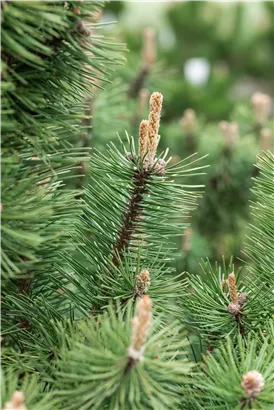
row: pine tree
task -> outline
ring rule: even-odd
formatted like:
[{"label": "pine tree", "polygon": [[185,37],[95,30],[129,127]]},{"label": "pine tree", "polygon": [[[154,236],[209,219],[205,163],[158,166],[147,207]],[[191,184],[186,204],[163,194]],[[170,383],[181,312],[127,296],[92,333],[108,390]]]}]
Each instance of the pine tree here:
[{"label": "pine tree", "polygon": [[[85,96],[93,96],[97,79],[107,83],[110,72],[123,60],[121,52],[125,47],[105,40],[98,30],[96,19],[103,2],[15,2],[2,1],[1,5],[2,17],[1,41],[2,47],[2,123],[2,201],[1,205],[2,233],[2,321],[4,352],[7,345],[24,355],[24,349],[18,334],[30,331],[35,325],[27,321],[26,312],[33,312],[39,305],[39,296],[54,311],[51,304],[56,300],[58,306],[67,309],[57,297],[55,278],[57,272],[56,265],[62,252],[71,250],[70,239],[74,222],[83,209],[74,181],[80,179],[82,166],[88,161],[87,154],[78,141],[82,132],[81,123],[83,117]],[[36,325],[41,327],[41,322],[37,321]],[[60,316],[55,312],[55,318]]]},{"label": "pine tree", "polygon": [[[253,209],[254,221],[250,226],[245,251],[249,261],[242,269],[234,268],[233,261],[214,266],[208,261],[202,263],[202,272],[195,275],[176,274],[173,263],[177,253],[174,238],[184,233],[204,187],[197,183],[207,170],[206,159],[193,155],[174,164],[168,157],[168,149],[159,150],[159,134],[163,95],[154,91],[150,98],[148,118],[140,121],[139,136],[127,136],[108,144],[106,152],[94,149],[91,155],[85,183],[80,191],[74,188],[79,171],[88,158],[84,148],[73,148],[86,130],[80,126],[86,108],[85,97],[93,98],[92,80],[100,76],[100,82],[106,80],[106,67],[122,60],[113,50],[123,48],[99,39],[93,31],[98,25],[86,22],[97,12],[100,2],[5,2],[2,6],[3,19],[2,38],[4,91],[2,108],[6,117],[3,131],[3,186],[2,227],[4,239],[2,252],[3,260],[2,313],[3,320],[2,355],[2,408],[22,410],[91,409],[158,409],[272,409],[274,403],[273,340],[274,336],[273,317],[274,295],[272,238],[273,234],[273,174],[274,156],[269,152],[258,157],[259,175],[255,177]],[[14,18],[20,23],[14,29]]]}]

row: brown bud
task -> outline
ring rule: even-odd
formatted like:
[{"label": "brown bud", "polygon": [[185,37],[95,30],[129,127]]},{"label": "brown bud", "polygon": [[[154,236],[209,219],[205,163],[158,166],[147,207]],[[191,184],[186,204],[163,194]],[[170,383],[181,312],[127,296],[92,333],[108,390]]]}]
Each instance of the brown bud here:
[{"label": "brown bud", "polygon": [[12,396],[11,401],[5,403],[4,406],[3,410],[27,410],[24,404],[24,399],[25,401],[24,394],[22,391],[15,391]]},{"label": "brown bud", "polygon": [[149,121],[147,120],[142,120],[140,124],[139,131],[139,155],[140,161],[143,161],[144,157],[148,150],[149,142]]},{"label": "brown bud", "polygon": [[222,121],[219,125],[224,138],[226,148],[227,147],[231,147],[237,143],[238,139],[239,130],[239,126],[237,122],[232,122],[230,123],[226,121]]},{"label": "brown bud", "polygon": [[160,176],[164,176],[165,174],[165,169],[166,163],[163,159],[159,159],[156,164],[154,169],[156,173]]},{"label": "brown bud", "polygon": [[191,134],[194,132],[197,125],[196,113],[195,112],[193,109],[186,109],[184,112],[184,114],[180,121],[180,125],[181,125],[183,129],[186,134]]},{"label": "brown bud", "polygon": [[136,275],[136,292],[139,293],[144,294],[142,293],[147,293],[148,289],[150,285],[150,276],[149,271],[145,269],[145,270],[142,271],[140,275]]},{"label": "brown bud", "polygon": [[231,302],[227,307],[227,309],[228,313],[232,315],[233,316],[237,316],[241,310],[241,308],[242,308],[240,304]]},{"label": "brown bud", "polygon": [[87,37],[90,36],[91,32],[86,26],[85,28],[84,22],[81,20],[80,19],[77,23],[77,28],[82,35]]},{"label": "brown bud", "polygon": [[150,98],[150,110],[149,119],[151,130],[152,134],[153,132],[153,137],[158,133],[160,122],[161,109],[162,109],[163,96],[161,93],[157,92],[153,92]]},{"label": "brown bud", "polygon": [[252,370],[242,376],[242,380],[241,385],[250,398],[255,396],[255,397],[263,390],[264,386],[264,378],[262,374],[255,370]]},{"label": "brown bud", "polygon": [[260,133],[260,149],[265,152],[269,150],[271,150],[273,151],[274,142],[273,137],[273,131],[269,128],[263,128]]},{"label": "brown bud", "polygon": [[252,95],[251,99],[251,103],[253,107],[253,111],[256,124],[262,125],[267,121],[271,108],[271,98],[269,95],[259,92],[257,92]]},{"label": "brown bud", "polygon": [[140,299],[137,308],[137,315],[132,320],[132,331],[131,344],[128,350],[129,357],[135,360],[141,360],[143,355],[144,350],[147,337],[151,323],[152,317],[152,303],[149,295],[145,295],[144,297]]},{"label": "brown bud", "polygon": [[149,124],[149,151],[148,158],[152,161],[153,161],[156,153],[159,140],[158,129],[159,131],[160,122],[161,110],[162,108],[163,96],[160,92],[155,92],[151,95],[150,99],[150,103]]},{"label": "brown bud", "polygon": [[228,275],[229,289],[231,301],[235,304],[238,302],[238,297],[237,293],[236,280],[234,273],[232,273]]},{"label": "brown bud", "polygon": [[246,293],[241,293],[238,298],[238,302],[241,306],[245,303],[247,302],[248,298],[248,294]]}]

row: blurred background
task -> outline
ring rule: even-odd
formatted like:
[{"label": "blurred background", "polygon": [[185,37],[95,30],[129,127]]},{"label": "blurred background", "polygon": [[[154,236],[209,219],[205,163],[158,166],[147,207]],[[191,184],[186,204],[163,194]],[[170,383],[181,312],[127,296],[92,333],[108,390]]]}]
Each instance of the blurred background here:
[{"label": "blurred background", "polygon": [[81,143],[104,151],[109,140],[117,143],[116,132],[124,139],[126,131],[138,141],[138,127],[141,120],[147,117],[149,96],[155,90],[164,94],[164,103],[160,132],[161,136],[160,147],[163,151],[169,146],[173,164],[196,152],[200,156],[209,155],[200,165],[211,165],[206,170],[206,175],[185,179],[182,183],[205,184],[205,194],[199,202],[199,207],[192,217],[192,224],[181,238],[176,238],[178,249],[176,267],[178,271],[186,270],[196,273],[201,257],[220,261],[223,256],[244,259],[242,252],[247,226],[250,221],[250,202],[252,198],[252,179],[256,174],[256,156],[263,151],[273,149],[274,31],[273,18],[274,2],[217,2],[195,1],[130,2],[110,1],[97,20],[116,41],[127,43],[126,63],[114,69],[111,84],[98,84],[108,92],[99,90],[93,100],[87,101],[87,112],[93,115],[92,123],[83,124],[87,127]]}]

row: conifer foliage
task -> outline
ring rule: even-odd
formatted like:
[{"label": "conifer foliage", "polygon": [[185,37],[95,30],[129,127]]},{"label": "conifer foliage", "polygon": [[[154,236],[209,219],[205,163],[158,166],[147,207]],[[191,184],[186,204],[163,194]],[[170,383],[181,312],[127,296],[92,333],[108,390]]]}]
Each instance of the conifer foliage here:
[{"label": "conifer foliage", "polygon": [[[259,175],[255,178],[254,191],[256,199],[251,205],[255,218],[250,228],[245,248],[249,263],[237,271],[232,263],[213,266],[205,260],[196,275],[176,274],[172,264],[177,252],[173,238],[185,232],[204,188],[202,183],[206,169],[206,159],[193,155],[175,164],[168,157],[168,149],[161,152],[158,147],[163,94],[156,92],[151,93],[148,117],[140,122],[139,136],[126,136],[126,143],[119,137],[103,151],[94,150],[90,156],[78,145],[87,97],[93,97],[94,85],[107,80],[110,68],[122,61],[121,46],[104,40],[96,31],[100,26],[95,22],[102,3],[94,1],[64,2],[2,2],[3,131],[2,190],[2,394],[1,409],[34,410],[88,410],[95,409],[126,410],[272,409],[274,404],[273,309],[274,304],[273,255],[271,241],[273,234],[273,170],[274,156],[269,152],[258,157]],[[79,192],[74,186],[88,158],[87,182]]]}]

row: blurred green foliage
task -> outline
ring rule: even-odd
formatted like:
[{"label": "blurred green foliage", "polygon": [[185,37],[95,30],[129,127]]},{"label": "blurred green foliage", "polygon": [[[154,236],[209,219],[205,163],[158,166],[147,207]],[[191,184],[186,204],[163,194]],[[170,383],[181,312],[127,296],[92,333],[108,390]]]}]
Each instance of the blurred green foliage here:
[{"label": "blurred green foliage", "polygon": [[[148,115],[148,96],[154,91],[159,91],[165,96],[160,131],[161,136],[159,151],[163,151],[168,147],[175,162],[197,151],[200,156],[208,155],[206,160],[209,165],[206,176],[197,176],[194,183],[205,184],[205,193],[198,209],[192,217],[192,230],[188,240],[184,237],[176,240],[179,252],[176,264],[178,271],[186,270],[197,271],[200,257],[209,257],[212,261],[221,260],[223,254],[242,258],[242,248],[246,232],[245,227],[249,219],[249,202],[251,198],[252,177],[256,176],[257,171],[254,164],[262,146],[260,131],[263,126],[271,129],[270,119],[258,125],[252,111],[251,96],[257,89],[270,94],[273,87],[273,57],[272,48],[274,32],[272,22],[274,7],[270,2],[251,3],[235,2],[229,4],[220,2],[188,1],[184,2],[167,2],[163,6],[163,24],[154,18],[152,5],[138,5],[151,14],[152,28],[155,27],[155,50],[156,58],[145,73],[146,26],[143,21],[137,21],[133,28],[128,25],[128,3],[110,2],[105,9],[106,22],[108,12],[115,13],[119,22],[116,27],[117,35],[128,44],[127,63],[115,73],[120,82],[120,95],[99,93],[96,104],[102,109],[107,99],[110,103],[107,111],[117,125],[115,129],[100,131],[106,122],[95,118],[92,143],[102,151],[106,142],[115,139],[115,130],[124,138],[124,128],[137,139],[139,122]],[[208,78],[196,85],[186,72],[185,64],[194,58],[202,59],[209,67]],[[228,144],[219,124],[223,119],[236,124],[238,128],[235,143]],[[190,133],[185,129],[181,119],[185,111],[190,108],[194,110],[195,127]],[[134,84],[140,85],[134,98],[128,94]],[[146,101],[140,104],[142,89],[147,90]],[[271,150],[271,137],[266,144]],[[163,42],[164,34],[168,39]]]},{"label": "blurred green foliage", "polygon": [[[238,97],[237,93],[245,95],[262,86],[266,89],[273,90],[273,69],[274,65],[273,50],[274,29],[273,22],[274,7],[272,2],[228,2],[188,1],[185,2],[166,2],[164,20],[166,24],[163,28],[151,16],[152,26],[156,27],[158,38],[158,54],[160,59],[176,70],[176,75],[172,79],[170,96],[168,106],[165,107],[165,116],[168,120],[180,116],[185,108],[191,107],[208,118],[214,120],[227,118]],[[190,84],[185,77],[184,72],[185,63],[191,58],[203,58],[207,60],[210,66],[210,72],[208,80],[202,87],[196,87]],[[142,46],[141,33],[134,29],[128,29],[126,24],[125,27],[119,30],[132,54],[139,53]],[[252,82],[251,90],[242,90],[241,84],[242,78],[248,78]],[[164,37],[171,37],[169,45],[163,44]],[[140,20],[141,31],[143,26]]]}]

